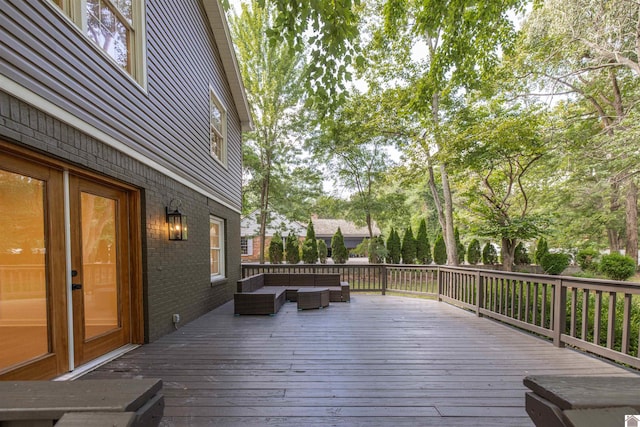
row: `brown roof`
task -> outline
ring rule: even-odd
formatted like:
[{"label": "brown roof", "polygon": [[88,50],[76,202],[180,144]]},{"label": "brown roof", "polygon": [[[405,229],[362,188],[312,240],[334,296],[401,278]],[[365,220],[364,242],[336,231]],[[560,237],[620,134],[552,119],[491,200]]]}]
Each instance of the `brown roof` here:
[{"label": "brown roof", "polygon": [[[333,236],[339,227],[344,237],[368,237],[369,235],[368,229],[365,225],[364,227],[357,226],[352,222],[341,219],[325,219],[313,218],[312,220],[316,237],[326,237]],[[373,235],[379,235],[381,230],[373,223]]]}]

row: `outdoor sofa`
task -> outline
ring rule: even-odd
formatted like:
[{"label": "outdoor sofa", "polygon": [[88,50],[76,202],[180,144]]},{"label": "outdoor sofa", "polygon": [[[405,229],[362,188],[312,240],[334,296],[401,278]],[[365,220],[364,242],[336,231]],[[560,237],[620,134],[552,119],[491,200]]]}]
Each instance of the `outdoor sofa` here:
[{"label": "outdoor sofa", "polygon": [[300,288],[309,287],[327,288],[329,292],[329,302],[350,302],[350,290],[348,282],[340,282],[340,274],[327,274],[273,273],[262,273],[242,279],[237,282],[237,291],[234,296],[234,311],[235,315],[246,314],[264,314],[271,315],[276,314],[286,301],[297,302],[297,293]]}]

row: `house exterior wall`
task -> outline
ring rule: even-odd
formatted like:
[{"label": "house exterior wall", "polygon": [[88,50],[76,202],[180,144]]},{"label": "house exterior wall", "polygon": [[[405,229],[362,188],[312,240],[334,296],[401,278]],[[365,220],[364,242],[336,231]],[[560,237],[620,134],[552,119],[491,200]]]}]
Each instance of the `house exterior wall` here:
[{"label": "house exterior wall", "polygon": [[[0,63],[0,74],[40,96],[86,123],[100,130],[149,159],[211,192],[222,202],[237,210],[241,208],[241,134],[239,118],[223,68],[218,48],[209,27],[201,1],[146,0],[146,29],[147,87],[143,88],[109,60],[49,0],[0,0],[0,37],[3,41],[3,54]],[[210,154],[209,131],[209,86],[228,110],[228,168],[222,167]]]},{"label": "house exterior wall", "polygon": [[[241,131],[240,119],[202,1],[146,0],[146,19],[147,86],[143,88],[104,56],[49,0],[0,0],[0,37],[3,51],[0,60],[0,140],[123,182],[139,189],[141,194],[142,260],[145,341],[153,341],[173,330],[172,314],[179,313],[183,324],[230,300],[240,273]],[[210,155],[209,128],[209,93],[211,87],[227,111],[227,167],[223,166]],[[209,219],[210,215],[224,220],[225,266],[226,279],[210,283]],[[188,214],[189,237],[187,241],[168,241],[165,209],[172,199],[181,199],[183,213]]]},{"label": "house exterior wall", "polygon": [[[142,240],[145,325],[145,342],[153,341],[173,330],[172,314],[177,313],[181,315],[183,324],[198,317],[232,298],[235,282],[239,279],[240,241],[240,218],[238,213],[170,179],[133,158],[122,153],[19,100],[0,91],[0,139],[24,147],[45,153],[53,158],[81,165],[87,169],[138,187],[142,190]],[[209,269],[209,214],[225,220],[226,281],[211,283]],[[183,201],[182,210],[188,214],[189,236],[188,241],[168,241],[167,236],[167,225],[165,219],[165,209],[171,198],[179,198]]]}]

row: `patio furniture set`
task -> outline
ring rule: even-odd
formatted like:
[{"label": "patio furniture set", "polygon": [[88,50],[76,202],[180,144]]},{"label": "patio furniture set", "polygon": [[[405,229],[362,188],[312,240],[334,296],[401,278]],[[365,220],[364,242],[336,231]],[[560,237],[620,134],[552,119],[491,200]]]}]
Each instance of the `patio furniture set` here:
[{"label": "patio furniture set", "polygon": [[340,282],[340,274],[262,273],[242,279],[237,282],[237,291],[234,295],[234,315],[275,315],[286,301],[296,302],[299,310],[329,307],[330,302],[350,302],[350,290],[348,282]]}]

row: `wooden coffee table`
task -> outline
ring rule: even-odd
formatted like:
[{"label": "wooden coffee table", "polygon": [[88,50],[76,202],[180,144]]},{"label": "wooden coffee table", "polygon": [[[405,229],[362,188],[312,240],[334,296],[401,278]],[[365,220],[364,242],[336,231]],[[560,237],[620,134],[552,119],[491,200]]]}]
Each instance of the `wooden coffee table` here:
[{"label": "wooden coffee table", "polygon": [[328,288],[321,288],[312,287],[308,288],[302,288],[297,291],[297,302],[298,310],[315,309],[323,308],[329,306],[330,296],[330,292]]}]

